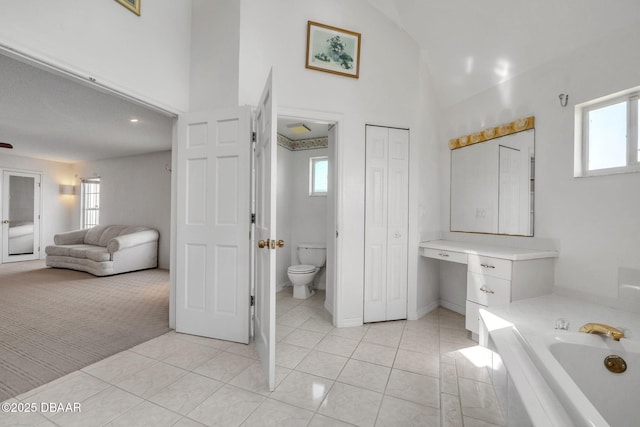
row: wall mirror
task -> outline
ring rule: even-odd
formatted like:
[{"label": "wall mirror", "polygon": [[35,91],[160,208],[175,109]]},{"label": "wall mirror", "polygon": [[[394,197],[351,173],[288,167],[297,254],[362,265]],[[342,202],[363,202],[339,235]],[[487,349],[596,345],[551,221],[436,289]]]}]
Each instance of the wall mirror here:
[{"label": "wall mirror", "polygon": [[513,122],[470,135],[451,140],[449,144],[451,149],[450,231],[508,235],[533,236],[534,214],[535,142],[534,133],[534,117],[527,117]]}]

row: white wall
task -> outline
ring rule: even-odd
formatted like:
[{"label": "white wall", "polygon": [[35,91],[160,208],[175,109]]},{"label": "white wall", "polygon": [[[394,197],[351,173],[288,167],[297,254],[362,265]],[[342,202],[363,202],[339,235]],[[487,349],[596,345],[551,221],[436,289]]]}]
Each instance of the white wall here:
[{"label": "white wall", "polygon": [[[640,270],[640,224],[638,220],[640,177],[639,173],[574,179],[574,104],[586,101],[640,85],[640,54],[636,42],[640,37],[640,27],[623,29],[607,38],[515,78],[448,109],[445,113],[446,122],[445,137],[441,142],[442,179],[446,182],[441,197],[443,212],[441,225],[443,230],[448,230],[449,206],[449,150],[445,147],[448,139],[512,120],[518,117],[536,115],[535,140],[536,159],[535,228],[535,239],[522,238],[486,237],[496,243],[501,242],[513,245],[532,245],[546,239],[559,245],[560,256],[556,261],[555,284],[562,291],[591,297],[605,303],[613,303],[618,294],[618,268],[625,267]],[[568,93],[570,102],[567,108],[560,107],[558,97],[559,93]]]},{"label": "white wall", "polygon": [[238,68],[240,17],[240,0],[193,0],[192,21],[190,83],[190,111],[197,111],[238,105]]},{"label": "white wall", "polygon": [[291,258],[295,251],[292,245],[292,222],[294,219],[292,202],[293,202],[292,192],[293,182],[293,152],[279,145],[277,148],[278,161],[277,188],[277,222],[276,227],[278,239],[285,240],[285,246],[277,251],[276,281],[279,291],[285,286],[290,284],[287,274],[287,269],[291,264]]},{"label": "white wall", "polygon": [[[284,0],[278,2],[254,0],[244,0],[241,7],[239,104],[256,104],[270,67],[274,66],[278,106],[343,114],[344,120],[340,123],[339,160],[342,177],[339,199],[341,210],[339,222],[341,261],[339,268],[340,288],[336,294],[339,326],[356,325],[362,322],[363,301],[364,223],[364,132],[366,123],[411,128],[411,148],[430,143],[419,120],[429,120],[421,114],[419,89],[421,85],[420,62],[418,46],[406,34],[363,0],[341,1]],[[308,19],[362,33],[360,79],[354,79],[305,69],[306,29]],[[410,209],[417,210],[419,187],[415,181],[420,175],[412,173]],[[415,268],[417,260],[417,246],[410,245],[409,255]],[[416,158],[411,164],[416,167],[422,159]],[[414,273],[413,290],[417,287]],[[432,198],[437,200],[437,194],[431,194]]]},{"label": "white wall", "polygon": [[0,17],[0,44],[88,77],[94,77],[97,81],[168,109],[185,111],[188,107],[189,87],[191,1],[154,0],[142,2],[141,17],[137,16],[114,1],[85,1],[59,0],[54,2],[44,1],[3,2]]},{"label": "white wall", "polygon": [[[48,245],[53,244],[53,236],[57,233],[68,231],[72,224],[73,211],[75,207],[75,200],[77,196],[59,195],[59,184],[73,184],[73,172],[72,165],[64,163],[21,157],[0,153],[0,169],[35,172],[42,173],[41,195],[42,199],[41,214],[41,231],[42,235],[41,246],[41,258],[45,257],[44,248]],[[0,181],[0,201],[2,197],[3,186]]]},{"label": "white wall", "polygon": [[[159,251],[159,267],[169,269],[169,261],[171,194],[171,174],[166,168],[171,166],[171,151],[167,151],[151,154],[104,160],[78,163],[74,167],[77,177],[76,186],[80,178],[97,176],[101,177],[100,224],[145,225],[156,229],[160,232]],[[79,218],[75,224],[77,229],[79,223]]]}]

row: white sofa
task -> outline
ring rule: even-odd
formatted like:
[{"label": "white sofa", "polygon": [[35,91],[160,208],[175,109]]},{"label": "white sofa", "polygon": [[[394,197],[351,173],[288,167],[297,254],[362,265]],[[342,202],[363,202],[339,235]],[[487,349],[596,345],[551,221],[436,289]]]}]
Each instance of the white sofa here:
[{"label": "white sofa", "polygon": [[108,225],[99,225],[92,228],[67,232],[54,235],[54,244],[45,248],[47,266],[85,271],[97,276],[104,276],[157,267],[157,258],[159,234],[157,230],[142,226]]}]

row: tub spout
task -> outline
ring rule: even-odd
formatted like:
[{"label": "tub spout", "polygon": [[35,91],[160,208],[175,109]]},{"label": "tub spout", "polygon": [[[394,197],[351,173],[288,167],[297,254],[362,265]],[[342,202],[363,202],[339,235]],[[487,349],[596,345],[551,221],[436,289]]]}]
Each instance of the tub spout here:
[{"label": "tub spout", "polygon": [[578,330],[581,332],[593,334],[601,334],[606,335],[617,341],[624,337],[624,332],[617,328],[603,324],[597,323],[588,323],[584,325]]}]

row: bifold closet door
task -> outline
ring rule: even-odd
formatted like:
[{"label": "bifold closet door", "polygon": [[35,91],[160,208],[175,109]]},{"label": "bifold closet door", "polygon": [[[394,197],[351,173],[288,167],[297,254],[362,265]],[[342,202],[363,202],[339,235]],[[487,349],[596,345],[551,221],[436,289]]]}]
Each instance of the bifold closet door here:
[{"label": "bifold closet door", "polygon": [[398,129],[374,126],[366,126],[365,250],[364,322],[405,319],[407,311],[407,261],[408,207],[408,173],[409,131],[405,129]]}]

